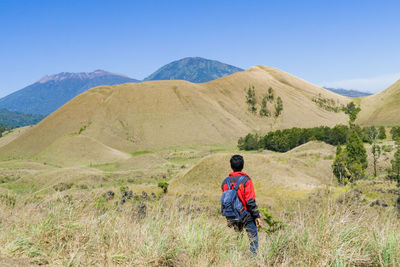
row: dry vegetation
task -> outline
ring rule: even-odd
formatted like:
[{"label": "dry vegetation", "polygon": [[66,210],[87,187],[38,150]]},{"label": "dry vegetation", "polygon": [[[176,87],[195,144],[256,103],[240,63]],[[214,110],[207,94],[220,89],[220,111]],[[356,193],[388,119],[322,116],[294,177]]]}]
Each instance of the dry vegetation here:
[{"label": "dry vegetation", "polygon": [[[228,227],[219,212],[220,183],[229,170],[224,164],[232,153],[237,153],[228,147],[184,147],[133,153],[128,161],[98,165],[94,164],[83,167],[67,167],[55,166],[34,161],[14,160],[1,162],[0,207],[0,265],[9,266],[43,265],[56,266],[275,266],[369,265],[394,266],[400,264],[400,251],[398,245],[400,238],[400,226],[395,205],[397,191],[394,184],[381,180],[368,180],[344,187],[334,187],[330,168],[335,148],[322,143],[311,142],[285,153],[265,152],[245,153],[246,169],[254,179],[259,206],[267,208],[277,218],[287,224],[284,229],[269,235],[260,232],[260,251],[256,258],[250,256],[248,239],[245,234],[238,234]],[[168,181],[170,185],[167,194],[159,198],[162,190],[156,186],[159,181]],[[371,205],[377,199],[389,206]]]},{"label": "dry vegetation", "polygon": [[130,200],[123,205],[115,205],[114,201],[119,199],[119,193],[110,201],[101,201],[102,195],[80,191],[73,194],[57,193],[52,198],[41,200],[33,199],[23,202],[18,198],[15,207],[1,200],[1,212],[0,253],[11,258],[20,258],[28,263],[55,266],[200,266],[265,266],[269,265],[336,266],[356,265],[371,266],[395,266],[400,264],[400,251],[398,247],[400,240],[400,224],[394,208],[372,208],[368,205],[352,201],[339,203],[332,194],[324,192],[311,196],[309,204],[302,203],[291,207],[287,211],[275,215],[286,223],[286,227],[278,232],[268,235],[260,233],[260,249],[257,257],[251,257],[246,235],[236,233],[226,225],[215,206],[204,208],[197,201],[190,197],[166,197],[160,200],[145,200],[140,197]]},{"label": "dry vegetation", "polygon": [[400,123],[399,115],[400,111],[399,101],[400,95],[400,80],[395,83],[385,90],[379,93],[366,97],[359,99],[361,110],[357,122],[364,125],[378,125],[395,126]]}]

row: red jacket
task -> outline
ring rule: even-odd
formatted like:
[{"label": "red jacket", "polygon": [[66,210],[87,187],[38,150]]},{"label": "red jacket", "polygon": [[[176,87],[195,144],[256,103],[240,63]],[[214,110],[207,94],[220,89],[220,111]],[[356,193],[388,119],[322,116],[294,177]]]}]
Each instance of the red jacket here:
[{"label": "red jacket", "polygon": [[[248,175],[241,171],[239,172],[233,172],[229,174],[229,179],[232,189],[235,187],[240,177],[244,176],[240,185],[237,192],[238,196],[242,203],[244,207],[253,218],[258,218],[260,217],[257,205],[255,200],[255,196],[254,187],[252,181]],[[228,190],[228,186],[225,178],[221,186],[222,193],[223,192]]]}]

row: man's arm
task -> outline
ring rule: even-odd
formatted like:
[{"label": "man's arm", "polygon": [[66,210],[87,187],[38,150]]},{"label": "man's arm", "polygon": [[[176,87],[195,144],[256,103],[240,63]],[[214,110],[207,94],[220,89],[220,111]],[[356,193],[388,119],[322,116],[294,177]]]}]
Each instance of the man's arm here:
[{"label": "man's arm", "polygon": [[250,179],[246,182],[245,187],[245,198],[247,205],[247,211],[251,214],[253,218],[260,218],[260,213],[259,213],[255,198],[255,193],[253,184],[251,179]]}]

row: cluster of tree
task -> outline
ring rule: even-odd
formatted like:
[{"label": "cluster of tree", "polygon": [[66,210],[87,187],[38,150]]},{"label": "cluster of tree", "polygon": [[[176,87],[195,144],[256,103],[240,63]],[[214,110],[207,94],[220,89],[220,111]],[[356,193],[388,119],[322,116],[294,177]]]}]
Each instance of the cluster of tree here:
[{"label": "cluster of tree", "polygon": [[390,131],[393,140],[399,140],[400,138],[400,126],[394,126],[396,127],[392,127]]},{"label": "cluster of tree", "polygon": [[44,115],[32,114],[28,114],[17,112],[10,111],[5,109],[0,109],[0,123],[4,124],[5,125],[14,127],[14,128],[37,124],[39,122],[45,117]]},{"label": "cluster of tree", "polygon": [[337,113],[341,111],[343,108],[343,106],[336,103],[334,99],[326,98],[322,97],[322,95],[321,94],[317,94],[319,95],[315,97],[311,100],[314,102],[321,108],[325,109],[325,110]]},{"label": "cluster of tree", "polygon": [[336,156],[333,163],[332,167],[334,175],[336,176],[340,184],[346,184],[353,181],[361,178],[365,175],[365,171],[368,166],[367,154],[362,141],[357,132],[352,129],[350,129],[349,137],[344,148],[340,145],[337,146]]},{"label": "cluster of tree", "polygon": [[381,126],[377,128],[374,126],[366,126],[361,128],[360,126],[356,125],[355,124],[354,129],[361,138],[363,142],[370,143],[368,144],[373,144],[376,139],[380,139],[381,140],[386,139],[386,131],[384,126]]},{"label": "cluster of tree", "polygon": [[396,141],[396,151],[395,151],[393,159],[391,161],[391,168],[388,169],[388,178],[392,180],[397,181],[397,184],[400,188],[400,127],[398,126],[396,127],[392,127],[391,131],[390,132],[392,135],[392,139]]},{"label": "cluster of tree", "polygon": [[12,129],[14,127],[10,126],[7,126],[1,123],[0,124],[0,137],[2,137],[3,133]]},{"label": "cluster of tree", "polygon": [[285,152],[312,140],[322,141],[332,145],[343,144],[345,143],[347,139],[348,127],[344,125],[338,125],[332,128],[325,126],[310,128],[295,128],[273,131],[264,136],[260,136],[257,134],[249,134],[239,139],[238,144],[239,149],[244,150],[251,150],[266,149],[279,152]]},{"label": "cluster of tree", "polygon": [[[274,90],[270,87],[267,92],[263,97],[260,105],[259,114],[262,117],[269,117],[273,115],[275,117],[279,117],[281,114],[283,110],[283,102],[282,100],[279,96],[275,99]],[[249,111],[256,115],[257,112],[257,100],[254,86],[250,86],[247,90],[246,101],[247,102]],[[274,108],[274,112],[271,112],[268,108],[268,103],[272,104]]]}]

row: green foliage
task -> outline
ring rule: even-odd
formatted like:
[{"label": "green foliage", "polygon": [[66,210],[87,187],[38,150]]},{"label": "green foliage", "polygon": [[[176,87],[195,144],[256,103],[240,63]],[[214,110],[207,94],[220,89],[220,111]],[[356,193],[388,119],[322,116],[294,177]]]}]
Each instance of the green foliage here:
[{"label": "green foliage", "polygon": [[258,150],[260,147],[260,139],[257,133],[254,135],[249,133],[249,134],[244,137],[239,138],[238,143],[238,148],[241,150]]},{"label": "green foliage", "polygon": [[268,212],[267,212],[265,208],[259,208],[261,209],[257,209],[265,216],[262,219],[265,223],[267,227],[263,227],[260,229],[269,234],[273,233],[284,228],[285,226],[282,222],[275,220],[272,215]]},{"label": "green foliage", "polygon": [[367,143],[371,144],[377,140],[378,138],[379,133],[375,126],[369,126],[371,127],[365,126],[367,127],[363,127],[360,132],[357,128],[356,130],[357,132],[360,136],[363,142],[367,142]]},{"label": "green foliage", "polygon": [[396,127],[392,127],[390,131],[393,140],[400,140],[400,126],[394,126]]},{"label": "green foliage", "polygon": [[343,148],[339,145],[338,144],[336,152],[336,156],[335,158],[332,166],[333,172],[337,179],[339,184],[344,184],[344,185],[348,182],[350,175],[346,167],[347,157],[346,151],[342,149]]},{"label": "green foliage", "polygon": [[380,126],[378,129],[378,139],[383,140],[387,138],[386,134],[386,130],[384,126]]},{"label": "green foliage", "polygon": [[66,183],[62,182],[60,183],[59,183],[53,186],[54,190],[57,191],[61,191],[59,192],[64,191],[70,189],[75,184],[71,182],[70,183]]},{"label": "green foliage", "polygon": [[343,110],[345,114],[349,115],[349,123],[352,124],[356,119],[358,114],[361,110],[358,106],[357,108],[354,102],[351,102],[341,109]]},{"label": "green foliage", "polygon": [[163,191],[165,193],[169,192],[168,191],[168,185],[170,185],[166,182],[160,182],[158,183],[158,187],[160,187]]},{"label": "green foliage", "polygon": [[13,128],[21,127],[31,125],[37,124],[39,122],[45,117],[44,115],[32,114],[27,114],[18,112],[10,111],[6,109],[0,109],[0,133],[1,131],[1,124],[9,130]]},{"label": "green foliage", "polygon": [[275,105],[275,117],[278,117],[281,113],[283,110],[283,103],[282,99],[278,96],[277,101]]},{"label": "green foliage", "polygon": [[0,121],[0,137],[2,137],[3,133],[7,131],[9,131],[14,127],[8,126],[7,127],[4,123],[3,125]]},{"label": "green foliage", "polygon": [[105,203],[106,201],[104,197],[99,197],[101,198],[98,198],[95,204],[95,207],[99,209],[103,209],[105,205]]},{"label": "green foliage", "polygon": [[3,203],[8,206],[13,207],[15,206],[16,202],[16,197],[15,195],[5,194],[0,194],[0,203]]},{"label": "green foliage", "polygon": [[153,153],[152,151],[146,150],[142,150],[144,151],[139,151],[131,152],[132,157],[133,156],[137,156],[146,154]]},{"label": "green foliage", "polygon": [[392,151],[393,151],[393,146],[391,145],[382,145],[382,149],[384,152],[388,152],[388,153]]},{"label": "green foliage", "polygon": [[371,148],[371,152],[373,156],[374,173],[375,178],[377,175],[377,162],[381,155],[381,150],[382,150],[380,145],[379,145],[375,142],[374,142]]},{"label": "green foliage", "polygon": [[346,144],[346,152],[347,156],[346,160],[346,164],[351,176],[351,179],[359,179],[364,176],[366,167],[368,167],[367,154],[362,141],[358,135],[355,130],[350,130],[349,138]]},{"label": "green foliage", "polygon": [[270,86],[268,89],[267,100],[272,103],[274,100],[274,91]]},{"label": "green foliage", "polygon": [[312,140],[324,141],[323,142],[333,145],[342,144],[346,143],[348,127],[343,125],[338,125],[333,128],[330,128],[325,126],[310,128],[295,128],[273,131],[269,132],[265,137],[260,137],[256,134],[248,134],[245,138],[241,137],[238,141],[238,148],[242,150],[251,150],[266,149],[279,152],[285,152]]},{"label": "green foliage", "polygon": [[334,99],[326,98],[322,97],[321,93],[320,95],[319,93],[318,96],[313,98],[312,101],[316,103],[319,107],[324,109],[325,110],[337,113],[344,107],[337,104]]},{"label": "green foliage", "polygon": [[255,90],[254,86],[252,86],[248,88],[246,98],[246,102],[248,105],[248,110],[254,114],[256,113],[257,109],[256,105],[257,103],[255,92]]},{"label": "green foliage", "polygon": [[268,96],[264,96],[262,100],[261,106],[259,114],[262,117],[269,117],[270,115],[270,113],[267,107]]},{"label": "green foliage", "polygon": [[397,141],[396,148],[396,152],[395,152],[393,160],[391,160],[392,167],[391,170],[391,178],[397,181],[399,187],[400,185],[400,143],[398,142]]},{"label": "green foliage", "polygon": [[81,127],[78,133],[79,134],[83,133],[82,132],[86,130],[87,126],[88,125],[83,125],[85,126]]}]

